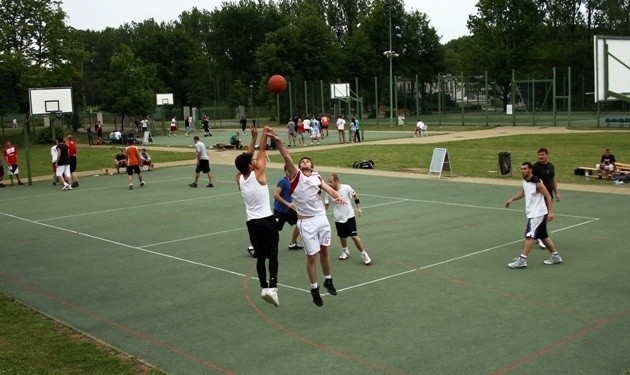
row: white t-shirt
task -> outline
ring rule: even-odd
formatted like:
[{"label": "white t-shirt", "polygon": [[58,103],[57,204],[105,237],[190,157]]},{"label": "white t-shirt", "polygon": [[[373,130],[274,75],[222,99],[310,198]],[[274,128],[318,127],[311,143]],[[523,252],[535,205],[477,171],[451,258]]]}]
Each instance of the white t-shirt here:
[{"label": "white t-shirt", "polygon": [[291,187],[291,194],[293,201],[296,205],[296,211],[299,216],[306,217],[311,217],[319,215],[325,215],[325,208],[320,197],[321,184],[322,180],[320,175],[313,170],[309,176],[304,175],[301,171],[298,171],[297,175],[290,185]]},{"label": "white t-shirt", "polygon": [[333,214],[335,219],[335,222],[344,223],[349,219],[355,216],[354,210],[352,206],[352,197],[356,194],[352,187],[346,184],[340,184],[338,192],[342,199],[343,199],[344,203],[340,204],[335,203],[333,198],[328,194],[326,194],[324,202],[326,204],[334,203],[334,210]]},{"label": "white t-shirt", "polygon": [[344,130],[345,128],[345,120],[343,118],[339,118],[336,122],[337,128],[339,130]]},{"label": "white t-shirt", "polygon": [[199,156],[199,160],[209,160],[209,157],[204,143],[197,141],[195,144],[195,149],[197,153]]},{"label": "white t-shirt", "polygon": [[303,122],[303,126],[305,130],[309,130],[310,128],[310,122],[312,122],[308,119],[304,119]]},{"label": "white t-shirt", "polygon": [[426,126],[422,121],[418,121],[416,125],[418,129],[422,130],[426,130],[427,127]]}]

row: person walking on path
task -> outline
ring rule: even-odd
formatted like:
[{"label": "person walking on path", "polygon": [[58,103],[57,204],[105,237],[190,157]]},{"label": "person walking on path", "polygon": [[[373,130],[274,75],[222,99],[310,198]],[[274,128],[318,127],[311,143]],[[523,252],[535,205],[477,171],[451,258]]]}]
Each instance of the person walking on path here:
[{"label": "person walking on path", "polygon": [[[236,178],[238,188],[244,200],[247,217],[247,227],[251,244],[255,248],[256,267],[261,289],[261,298],[272,305],[279,306],[278,290],[277,286],[278,278],[278,249],[279,235],[276,221],[271,209],[266,173],[267,154],[266,152],[267,134],[271,132],[271,127],[265,127],[260,141],[260,147],[254,160],[255,145],[257,140],[257,128],[252,124],[251,129],[251,141],[246,151],[235,158],[235,165],[238,171]],[[267,260],[268,262],[269,280],[267,280]]]},{"label": "person walking on path", "polygon": [[[539,178],[543,183],[553,200],[554,196],[556,201],[560,201],[560,197],[557,180],[555,174],[555,168],[553,164],[548,161],[548,157],[549,151],[545,147],[538,149],[537,154],[538,161],[533,164],[533,175]],[[540,238],[537,241],[540,248],[546,249],[546,247]]]},{"label": "person walking on path", "polygon": [[[333,173],[328,178],[328,184],[341,195],[344,203],[338,204],[334,204],[334,214],[336,230],[342,246],[342,250],[339,259],[344,261],[348,258],[350,253],[347,244],[347,238],[350,237],[359,251],[364,264],[368,266],[371,264],[371,259],[368,254],[364,249],[363,243],[361,239],[358,235],[355,214],[352,208],[351,199],[355,203],[358,216],[362,216],[362,209],[360,204],[360,200],[358,195],[350,185],[345,184],[341,184],[337,174]],[[333,198],[330,195],[326,194],[324,200],[326,210]]]},{"label": "person walking on path", "polygon": [[212,179],[212,175],[209,163],[209,157],[204,143],[200,141],[198,136],[194,136],[193,140],[195,144],[196,157],[197,161],[196,165],[194,181],[193,183],[189,184],[189,186],[194,188],[198,187],[198,183],[201,172],[207,174],[209,183],[208,183],[207,187],[213,187]]},{"label": "person walking on path", "polygon": [[298,225],[303,241],[307,257],[307,273],[309,278],[313,303],[319,306],[323,306],[323,301],[320,294],[317,278],[316,262],[318,257],[324,274],[324,286],[330,295],[337,295],[333,282],[328,251],[331,239],[331,229],[323,203],[320,197],[320,191],[330,194],[337,204],[343,203],[341,196],[325,182],[317,172],[313,170],[313,161],[307,157],[302,157],[296,166],[292,160],[287,148],[279,137],[270,131],[269,135],[275,138],[276,146],[285,161],[285,166],[290,180],[292,197],[298,217]]},{"label": "person walking on path", "polygon": [[547,222],[552,221],[554,217],[553,208],[553,200],[541,180],[537,177],[533,175],[533,165],[529,162],[523,162],[520,168],[521,174],[523,178],[522,183],[522,189],[505,203],[505,207],[509,208],[514,201],[525,198],[525,210],[527,218],[527,224],[525,232],[525,240],[521,255],[508,264],[508,267],[514,269],[527,267],[527,258],[534,244],[535,240],[540,238],[550,253],[550,257],[543,264],[550,265],[562,263],[562,259],[556,250],[553,242],[547,232]]},{"label": "person walking on path", "polygon": [[10,141],[7,141],[3,152],[5,160],[7,165],[8,173],[10,180],[10,185],[12,186],[14,185],[13,178],[15,175],[18,185],[25,185],[21,181],[19,175],[17,148],[12,145]]}]

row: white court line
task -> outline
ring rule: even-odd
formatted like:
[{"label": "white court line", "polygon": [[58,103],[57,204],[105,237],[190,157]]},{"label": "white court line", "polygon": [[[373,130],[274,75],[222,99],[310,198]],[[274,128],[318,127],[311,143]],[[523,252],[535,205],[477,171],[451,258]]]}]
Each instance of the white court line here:
[{"label": "white court line", "polygon": [[[360,194],[363,196],[367,196],[384,199],[398,200],[402,200],[410,202],[417,202],[460,207],[473,208],[491,210],[510,211],[517,212],[521,212],[524,210],[514,209],[509,209],[502,206],[500,207],[495,207],[481,206],[465,204],[448,202],[417,199],[396,197],[376,195],[366,194]],[[566,217],[589,220],[598,220],[598,218],[578,216],[574,215],[559,214],[555,214],[556,217]]]},{"label": "white court line", "polygon": [[185,241],[200,238],[229,233],[239,231],[246,230],[246,226],[242,228],[240,228],[227,230],[199,235],[182,238],[161,242],[139,246],[140,248],[144,248],[158,246],[168,244]]},{"label": "white court line", "polygon": [[[2,215],[29,223],[43,226],[49,228],[54,229],[105,242],[134,250],[136,250],[178,261],[215,270],[237,276],[242,277],[247,277],[247,275],[226,269],[209,265],[204,263],[194,261],[179,257],[142,248],[143,247],[134,246],[92,235],[68,229],[53,225],[42,223],[24,218],[14,215],[0,212],[0,215]],[[278,284],[286,288],[306,292],[310,292],[304,289],[282,284]],[[259,280],[255,276],[250,279]]]},{"label": "white court line", "polygon": [[[138,208],[147,207],[152,207],[156,206],[173,204],[203,199],[210,199],[232,195],[241,193],[237,192],[232,192],[223,194],[191,198],[169,201],[153,203],[133,206],[134,209]],[[90,215],[94,215],[113,212],[127,210],[130,208],[128,207],[120,207],[118,208],[87,212],[76,214],[55,217],[36,220],[36,222],[57,221],[55,220],[64,219],[85,216]]]}]

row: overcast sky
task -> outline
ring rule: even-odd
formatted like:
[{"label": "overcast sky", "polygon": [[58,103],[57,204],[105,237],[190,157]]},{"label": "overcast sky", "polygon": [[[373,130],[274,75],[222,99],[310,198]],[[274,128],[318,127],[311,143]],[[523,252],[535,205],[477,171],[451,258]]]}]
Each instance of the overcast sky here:
[{"label": "overcast sky", "polygon": [[[117,27],[125,23],[140,22],[152,18],[157,22],[177,20],[180,14],[193,8],[212,10],[222,4],[223,0],[103,0],[99,1],[85,0],[62,0],[62,7],[68,16],[67,21],[69,25],[78,29],[84,29],[101,30],[107,27]],[[436,29],[443,43],[468,34],[466,23],[469,15],[476,13],[475,5],[478,0],[405,0],[407,10],[418,10],[427,14],[431,25]]]}]

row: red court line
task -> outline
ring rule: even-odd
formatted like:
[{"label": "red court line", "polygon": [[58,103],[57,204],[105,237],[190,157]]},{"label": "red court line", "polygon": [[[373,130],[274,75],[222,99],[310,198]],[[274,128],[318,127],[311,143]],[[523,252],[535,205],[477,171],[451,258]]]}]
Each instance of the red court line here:
[{"label": "red court line", "polygon": [[[0,277],[14,285],[21,287],[25,290],[43,297],[51,301],[75,311],[83,314],[94,320],[113,327],[130,334],[139,339],[155,346],[193,361],[210,370],[215,371],[221,374],[237,374],[231,370],[223,367],[218,364],[188,352],[177,346],[169,344],[122,323],[117,322],[99,314],[81,305],[68,301],[29,282],[21,279],[15,276],[4,273],[0,273]],[[54,319],[65,325],[68,325],[62,321]],[[79,331],[89,336],[94,337],[84,332]]]},{"label": "red court line", "polygon": [[[253,275],[255,266],[243,280],[243,294],[246,301],[255,312],[271,326],[281,332],[293,338],[303,342],[309,346],[336,356],[343,359],[348,360],[384,373],[395,374],[407,374],[403,370],[389,367],[383,364],[370,361],[364,359],[344,352],[332,347],[313,340],[297,332],[278,322],[266,313],[262,311],[258,305],[253,300],[249,292],[249,282]],[[320,308],[315,306],[312,308]]]},{"label": "red court line", "polygon": [[592,324],[581,329],[572,334],[565,337],[555,342],[545,346],[538,350],[526,356],[522,357],[502,368],[491,372],[492,375],[499,375],[508,373],[518,367],[529,364],[536,359],[564,346],[565,345],[586,335],[608,324],[618,320],[630,314],[630,309],[626,309],[618,313],[607,318],[598,320]]}]

